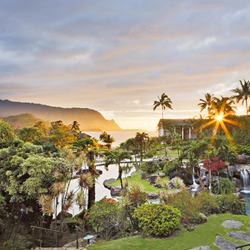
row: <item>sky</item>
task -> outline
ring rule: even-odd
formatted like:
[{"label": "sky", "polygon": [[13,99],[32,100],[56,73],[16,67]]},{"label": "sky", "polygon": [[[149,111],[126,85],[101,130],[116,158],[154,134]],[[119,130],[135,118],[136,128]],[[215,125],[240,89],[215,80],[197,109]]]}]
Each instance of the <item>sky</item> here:
[{"label": "sky", "polygon": [[[161,116],[161,107],[153,112],[153,102],[164,92],[172,101],[173,110],[166,110],[163,118],[192,118],[200,114],[199,103],[207,92],[218,97],[234,95],[231,90],[240,87],[239,80],[250,80],[250,1],[246,0],[187,0],[183,1],[177,0],[98,0],[44,0],[40,1],[28,0],[9,0],[0,2],[0,99],[7,99],[13,101],[39,103],[52,106],[69,108],[73,107],[88,108],[99,111],[106,119],[114,119],[122,129],[138,129],[154,131]],[[245,114],[244,106],[238,105],[238,114]]]}]

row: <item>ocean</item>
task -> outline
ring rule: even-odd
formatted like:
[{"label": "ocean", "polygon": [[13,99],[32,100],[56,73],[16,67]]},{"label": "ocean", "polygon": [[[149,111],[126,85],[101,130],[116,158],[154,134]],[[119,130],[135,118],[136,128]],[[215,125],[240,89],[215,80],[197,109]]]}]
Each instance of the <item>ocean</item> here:
[{"label": "ocean", "polygon": [[[147,133],[149,137],[153,137],[158,136],[158,132],[156,131],[105,131],[109,134],[115,139],[115,141],[112,145],[112,148],[120,145],[120,143],[125,142],[127,139],[135,137],[137,132],[141,133],[143,132]],[[102,132],[83,132],[99,140],[99,137]]]}]

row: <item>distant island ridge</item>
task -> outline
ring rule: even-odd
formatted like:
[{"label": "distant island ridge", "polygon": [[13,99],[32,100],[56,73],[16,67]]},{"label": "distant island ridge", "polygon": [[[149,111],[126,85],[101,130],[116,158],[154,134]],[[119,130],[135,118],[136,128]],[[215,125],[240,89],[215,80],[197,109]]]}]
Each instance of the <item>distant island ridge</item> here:
[{"label": "distant island ridge", "polygon": [[60,120],[66,125],[72,124],[76,120],[80,125],[81,131],[94,131],[98,132],[103,131],[140,131],[140,129],[123,129],[119,127],[113,119],[109,120],[105,119],[101,113],[95,110],[86,108],[66,108],[56,107],[40,104],[21,102],[15,102],[7,100],[0,100],[0,117],[4,120],[8,122],[15,128],[19,129],[25,127],[33,126],[37,121],[41,120],[48,124],[51,122]]}]

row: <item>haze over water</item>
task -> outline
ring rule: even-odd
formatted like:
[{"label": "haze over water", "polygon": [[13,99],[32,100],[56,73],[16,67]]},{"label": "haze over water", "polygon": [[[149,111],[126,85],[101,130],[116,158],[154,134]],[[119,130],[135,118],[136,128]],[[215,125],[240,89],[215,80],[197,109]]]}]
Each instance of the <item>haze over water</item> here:
[{"label": "haze over water", "polygon": [[[127,139],[135,137],[137,132],[141,133],[144,131],[105,131],[109,134],[115,139],[115,141],[112,145],[112,147],[115,147],[120,145],[120,143],[125,142]],[[87,134],[99,140],[99,137],[102,132],[84,132]],[[158,132],[156,131],[145,131],[145,133],[147,133],[149,137],[153,137],[158,136]]]}]

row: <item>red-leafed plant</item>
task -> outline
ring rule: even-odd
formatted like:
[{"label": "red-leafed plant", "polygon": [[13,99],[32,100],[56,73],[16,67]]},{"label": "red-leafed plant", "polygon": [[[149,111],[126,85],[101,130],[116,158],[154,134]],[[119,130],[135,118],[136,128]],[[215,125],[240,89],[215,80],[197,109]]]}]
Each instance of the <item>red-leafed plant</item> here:
[{"label": "red-leafed plant", "polygon": [[210,159],[206,159],[204,163],[204,167],[207,169],[209,169],[209,165],[210,167],[211,174],[216,175],[218,175],[218,171],[219,172],[226,167],[226,164],[222,161],[221,160],[219,164],[218,157],[214,157],[211,162]]}]

